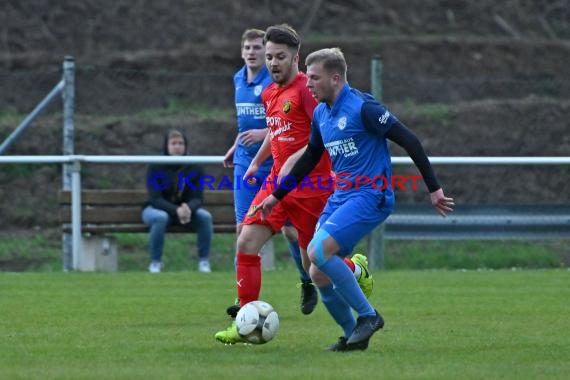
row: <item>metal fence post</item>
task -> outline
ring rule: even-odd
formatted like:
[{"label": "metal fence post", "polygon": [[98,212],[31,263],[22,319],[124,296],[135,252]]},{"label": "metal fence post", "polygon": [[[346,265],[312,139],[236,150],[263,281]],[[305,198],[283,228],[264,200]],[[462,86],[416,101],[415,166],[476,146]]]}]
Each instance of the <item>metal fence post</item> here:
[{"label": "metal fence post", "polygon": [[72,182],[71,186],[72,218],[72,266],[73,270],[78,270],[80,267],[80,258],[82,251],[81,210],[81,164],[79,160],[74,160],[71,168]]},{"label": "metal fence post", "polygon": [[[62,93],[63,103],[63,155],[74,155],[74,113],[75,103],[75,69],[74,58],[71,56],[66,56],[63,63],[63,79],[65,86]],[[74,265],[72,254],[72,249],[73,243],[71,234],[67,233],[62,233],[62,254],[63,270],[68,271],[72,270]],[[71,191],[72,179],[72,163],[66,163],[62,165],[62,182],[63,190]]]},{"label": "metal fence post", "polygon": [[[384,259],[385,241],[384,236],[385,224],[383,223],[376,228],[368,235],[367,244],[367,255],[370,268],[384,268]],[[380,102],[382,101],[382,83],[381,79],[382,73],[382,63],[380,55],[374,55],[371,64],[371,91],[373,96]]]},{"label": "metal fence post", "polygon": [[379,54],[373,56],[371,63],[371,91],[373,96],[380,102],[382,102],[382,97],[383,93],[382,88],[382,73],[383,67],[381,58]]}]

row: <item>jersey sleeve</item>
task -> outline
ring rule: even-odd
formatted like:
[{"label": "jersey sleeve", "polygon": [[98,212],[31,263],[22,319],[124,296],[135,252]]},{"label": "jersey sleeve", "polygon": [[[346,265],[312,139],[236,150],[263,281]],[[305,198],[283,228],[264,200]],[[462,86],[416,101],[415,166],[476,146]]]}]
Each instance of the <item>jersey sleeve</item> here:
[{"label": "jersey sleeve", "polygon": [[366,101],[362,104],[361,113],[361,119],[366,129],[371,133],[378,136],[384,136],[389,129],[394,125],[399,123],[399,120],[382,105],[375,101]]},{"label": "jersey sleeve", "polygon": [[441,188],[439,183],[423,147],[417,137],[408,129],[393,115],[382,105],[375,101],[367,101],[362,104],[361,115],[365,128],[372,134],[390,139],[405,149],[418,168],[430,192],[433,192]]},{"label": "jersey sleeve", "polygon": [[309,145],[311,145],[320,150],[324,150],[324,145],[321,133],[316,118],[313,118],[312,122],[311,123],[311,132],[309,140]]},{"label": "jersey sleeve", "polygon": [[397,122],[384,136],[404,148],[419,170],[429,191],[433,192],[441,188],[441,187],[421,143],[415,134],[401,123]]}]

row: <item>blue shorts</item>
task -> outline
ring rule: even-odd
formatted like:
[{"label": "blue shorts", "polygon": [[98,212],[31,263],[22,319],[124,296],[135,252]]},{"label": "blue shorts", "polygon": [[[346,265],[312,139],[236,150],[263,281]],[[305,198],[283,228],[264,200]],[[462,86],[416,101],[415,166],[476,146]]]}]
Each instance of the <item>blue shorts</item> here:
[{"label": "blue shorts", "polygon": [[[257,186],[250,185],[244,186],[243,179],[245,172],[249,168],[238,164],[234,166],[234,205],[236,220],[236,224],[241,224],[248,211],[250,206],[262,183],[269,173],[269,171],[259,171],[255,176],[262,181],[258,181]],[[241,182],[238,187],[238,181]]]},{"label": "blue shorts", "polygon": [[339,254],[344,257],[350,254],[361,239],[368,234],[376,227],[386,220],[392,212],[394,208],[394,199],[392,193],[388,200],[383,193],[360,191],[345,193],[341,199],[336,192],[329,198],[320,216],[316,229],[322,228],[332,236],[340,246],[341,250]]}]

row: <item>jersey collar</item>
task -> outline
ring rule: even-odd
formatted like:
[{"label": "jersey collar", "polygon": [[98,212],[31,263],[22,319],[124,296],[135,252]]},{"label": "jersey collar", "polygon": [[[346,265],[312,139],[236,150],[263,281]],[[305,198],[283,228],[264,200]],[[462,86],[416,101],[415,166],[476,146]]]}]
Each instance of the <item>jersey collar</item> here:
[{"label": "jersey collar", "polygon": [[337,98],[330,111],[332,116],[335,116],[339,111],[345,98],[347,97],[351,89],[348,83],[345,83]]},{"label": "jersey collar", "polygon": [[247,83],[247,67],[245,64],[239,72],[240,79],[249,86],[254,86],[260,84],[269,76],[269,72],[265,64],[250,83]]}]

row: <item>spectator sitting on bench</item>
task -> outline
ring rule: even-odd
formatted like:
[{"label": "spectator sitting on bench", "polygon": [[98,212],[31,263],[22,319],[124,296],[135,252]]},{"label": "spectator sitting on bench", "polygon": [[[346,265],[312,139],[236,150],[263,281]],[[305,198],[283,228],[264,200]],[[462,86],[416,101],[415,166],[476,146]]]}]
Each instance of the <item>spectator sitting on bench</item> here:
[{"label": "spectator sitting on bench", "polygon": [[[202,207],[203,190],[200,186],[199,181],[203,171],[200,166],[183,164],[152,164],[147,167],[146,183],[148,198],[142,213],[143,222],[150,227],[149,242],[149,250],[151,261],[149,268],[150,273],[159,273],[163,267],[162,258],[166,232],[168,227],[172,225],[184,225],[194,229],[197,233],[197,244],[199,260],[198,268],[200,272],[211,272],[209,259],[213,230],[212,215]],[[163,154],[171,156],[182,156],[187,154],[188,148],[186,136],[180,130],[170,130],[165,137]]]}]

